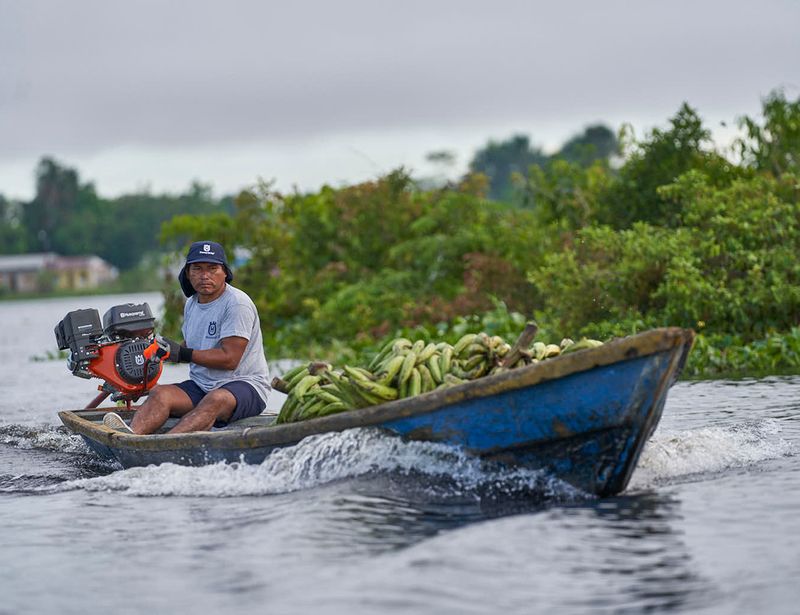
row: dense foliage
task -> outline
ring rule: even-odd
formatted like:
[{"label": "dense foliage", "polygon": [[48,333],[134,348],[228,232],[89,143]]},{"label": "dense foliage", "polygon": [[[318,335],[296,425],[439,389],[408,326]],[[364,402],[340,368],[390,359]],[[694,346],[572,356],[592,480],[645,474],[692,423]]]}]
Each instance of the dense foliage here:
[{"label": "dense foliage", "polygon": [[155,195],[145,192],[108,199],[100,197],[91,183],[81,181],[77,171],[62,165],[50,158],[42,158],[36,170],[36,195],[30,202],[11,203],[0,195],[0,253],[55,252],[64,255],[79,255],[96,254],[121,270],[132,269],[141,263],[142,257],[164,249],[157,238],[161,224],[176,215],[188,213],[202,216],[217,211],[231,211],[231,199],[214,200],[208,187],[195,182],[186,193],[177,195]]},{"label": "dense foliage", "polygon": [[602,339],[663,325],[690,327],[701,333],[687,369],[689,374],[800,371],[797,328],[800,321],[800,180],[798,174],[800,104],[775,91],[764,102],[763,119],[741,118],[743,137],[736,143],[737,159],[717,151],[697,112],[685,103],[663,129],[655,129],[639,141],[624,136],[621,163],[610,164],[618,143],[595,131],[592,138],[604,145],[602,151],[575,138],[560,151],[566,155],[546,157],[522,139],[492,144],[477,155],[472,168],[498,160],[510,168],[513,150],[534,164],[518,171],[509,203],[488,198],[489,178],[479,172],[466,177],[459,186],[429,191],[420,190],[402,169],[373,182],[337,189],[325,187],[317,193],[280,195],[265,186],[236,198],[234,215],[180,216],[163,226],[163,238],[184,243],[199,237],[214,237],[249,254],[248,263],[237,270],[237,283],[251,294],[260,309],[267,347],[272,355],[342,358],[375,349],[382,338],[401,333],[423,339],[456,339],[465,332],[482,330],[511,337],[533,316],[548,338],[585,335]]},{"label": "dense foliage", "polygon": [[608,127],[602,125],[588,126],[583,133],[573,136],[552,156],[546,155],[540,148],[532,146],[528,137],[524,135],[515,135],[504,141],[497,142],[492,140],[484,147],[478,150],[471,161],[469,167],[471,173],[484,175],[488,182],[487,196],[493,199],[514,203],[524,198],[515,184],[520,177],[524,177],[532,166],[546,167],[550,164],[560,162],[573,165],[579,168],[591,166],[597,161],[607,161],[618,152],[619,146],[616,136]]},{"label": "dense foliage", "polygon": [[499,297],[513,310],[530,313],[536,306],[535,296],[525,271],[541,258],[552,242],[531,213],[482,198],[483,181],[466,182],[457,189],[428,192],[416,192],[409,176],[400,170],[377,181],[337,190],[327,187],[314,194],[276,195],[265,188],[260,194],[244,193],[237,198],[234,218],[179,216],[164,227],[164,236],[174,238],[215,237],[228,244],[248,248],[250,261],[236,272],[238,283],[250,293],[260,310],[268,344],[275,352],[292,353],[311,344],[328,345],[334,339],[367,346],[400,327],[414,327],[492,310],[492,297]]}]

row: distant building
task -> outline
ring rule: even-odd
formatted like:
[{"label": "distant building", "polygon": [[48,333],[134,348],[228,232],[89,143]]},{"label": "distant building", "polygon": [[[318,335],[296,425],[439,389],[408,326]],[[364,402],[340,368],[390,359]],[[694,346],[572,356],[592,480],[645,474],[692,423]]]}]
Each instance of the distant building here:
[{"label": "distant building", "polygon": [[96,288],[102,284],[115,280],[118,276],[118,270],[96,255],[78,256],[63,256],[53,253],[35,253],[33,254],[9,255],[0,256],[0,288],[15,293],[40,292],[52,290],[79,290]]}]

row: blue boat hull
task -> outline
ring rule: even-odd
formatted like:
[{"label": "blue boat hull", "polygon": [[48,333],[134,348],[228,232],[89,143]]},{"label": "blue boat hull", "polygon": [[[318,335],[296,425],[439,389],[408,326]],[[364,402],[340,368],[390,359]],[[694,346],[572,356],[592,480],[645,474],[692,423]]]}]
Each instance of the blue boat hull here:
[{"label": "blue boat hull", "polygon": [[364,426],[377,427],[407,439],[438,442],[460,447],[474,455],[507,464],[546,470],[587,492],[602,496],[618,493],[626,487],[644,445],[656,427],[666,400],[667,392],[681,368],[692,342],[692,332],[679,329],[661,329],[498,375],[421,396],[295,424],[272,426],[273,417],[255,417],[224,431],[174,435],[132,436],[109,430],[102,425],[103,410],[59,413],[66,426],[83,436],[89,446],[101,456],[119,461],[124,467],[170,462],[197,466],[219,461],[259,463],[277,448],[293,445],[308,435]]},{"label": "blue boat hull", "polygon": [[463,447],[471,453],[510,464],[546,469],[589,492],[603,495],[620,491],[627,482],[626,468],[633,466],[641,450],[640,446],[651,434],[660,417],[666,398],[666,387],[659,386],[672,357],[670,352],[657,354],[545,382],[532,389],[516,389],[488,398],[474,399],[442,409],[430,415],[411,417],[385,423],[383,427],[410,439],[432,440]]}]

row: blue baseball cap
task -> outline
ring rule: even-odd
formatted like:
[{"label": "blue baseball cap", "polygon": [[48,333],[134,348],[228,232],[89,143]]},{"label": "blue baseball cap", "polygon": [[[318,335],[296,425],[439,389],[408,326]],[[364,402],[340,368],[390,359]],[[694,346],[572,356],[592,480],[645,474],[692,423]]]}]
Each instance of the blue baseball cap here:
[{"label": "blue baseball cap", "polygon": [[230,283],[233,279],[233,274],[228,264],[224,249],[220,243],[207,240],[192,243],[188,251],[185,264],[178,276],[181,287],[185,295],[189,297],[196,293],[187,277],[186,268],[189,264],[202,262],[209,263],[222,264],[226,272],[225,283]]}]

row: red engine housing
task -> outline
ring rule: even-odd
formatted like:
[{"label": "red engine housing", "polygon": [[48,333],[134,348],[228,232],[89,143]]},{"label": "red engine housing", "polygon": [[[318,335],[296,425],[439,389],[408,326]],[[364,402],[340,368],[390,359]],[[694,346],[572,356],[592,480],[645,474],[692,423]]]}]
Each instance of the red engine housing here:
[{"label": "red engine housing", "polygon": [[[146,341],[135,341],[128,340],[121,342],[99,346],[98,352],[99,356],[89,361],[87,368],[91,374],[106,381],[113,388],[124,395],[137,398],[155,386],[161,375],[163,366],[160,361],[150,361],[147,357],[149,347]],[[144,370],[146,366],[148,373],[148,378],[144,382]]]}]

